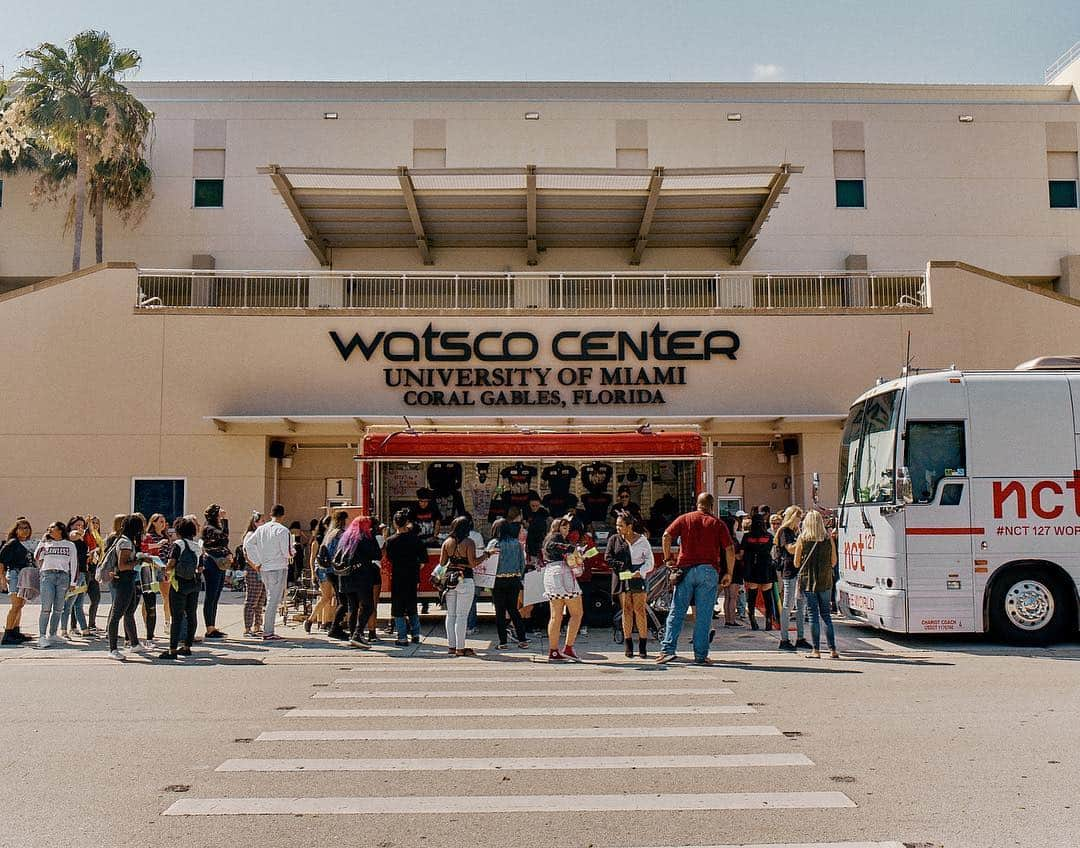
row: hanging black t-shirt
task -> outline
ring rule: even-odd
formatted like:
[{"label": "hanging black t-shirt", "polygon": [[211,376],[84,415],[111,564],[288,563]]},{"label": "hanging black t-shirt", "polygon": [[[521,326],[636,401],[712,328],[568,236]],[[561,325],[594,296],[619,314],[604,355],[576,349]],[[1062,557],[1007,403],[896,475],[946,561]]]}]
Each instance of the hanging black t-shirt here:
[{"label": "hanging black t-shirt", "polygon": [[607,489],[611,481],[614,471],[613,465],[603,462],[592,462],[581,467],[581,474],[585,488],[594,492],[601,492]]},{"label": "hanging black t-shirt", "polygon": [[569,492],[572,482],[578,475],[578,471],[574,467],[560,463],[544,468],[541,474],[541,478],[551,492],[565,493]]},{"label": "hanging black t-shirt", "polygon": [[455,462],[436,461],[428,465],[426,475],[429,487],[437,494],[444,495],[461,488],[463,477],[462,464]]},{"label": "hanging black t-shirt", "polygon": [[619,475],[617,480],[619,489],[625,488],[629,490],[631,494],[631,498],[635,499],[639,497],[643,489],[645,479],[644,475],[633,468],[629,468],[626,472]]},{"label": "hanging black t-shirt", "polygon": [[606,522],[608,514],[612,501],[611,495],[605,492],[588,492],[582,495],[581,501],[588,521],[593,522]]},{"label": "hanging black t-shirt", "polygon": [[521,463],[517,463],[501,470],[500,475],[502,479],[506,480],[513,491],[523,491],[527,492],[532,486],[533,479],[536,478],[538,472],[536,466],[528,466]]},{"label": "hanging black t-shirt", "polygon": [[576,507],[579,501],[577,496],[571,493],[553,492],[552,492],[542,498],[542,505],[549,511],[552,516],[560,517]]},{"label": "hanging black t-shirt", "polygon": [[510,493],[505,491],[491,499],[488,512],[488,522],[491,523],[500,518],[505,518],[508,512],[510,504],[509,497]]}]

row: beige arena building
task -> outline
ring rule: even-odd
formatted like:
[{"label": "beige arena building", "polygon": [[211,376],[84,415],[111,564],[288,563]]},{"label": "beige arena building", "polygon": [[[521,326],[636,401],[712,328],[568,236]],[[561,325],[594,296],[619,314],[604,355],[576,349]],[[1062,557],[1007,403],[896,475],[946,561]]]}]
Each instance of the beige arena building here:
[{"label": "beige arena building", "polygon": [[[330,503],[361,503],[384,514],[426,484],[485,520],[503,499],[528,491],[575,497],[599,515],[622,485],[647,513],[688,506],[696,488],[717,490],[725,508],[809,501],[815,471],[825,505],[836,501],[838,438],[850,402],[880,376],[896,376],[910,354],[916,367],[1010,368],[1040,354],[1080,354],[1080,211],[1077,207],[1080,58],[1061,61],[1046,85],[145,82],[131,88],[156,113],[153,202],[137,229],[105,220],[105,262],[72,275],[63,208],[32,203],[32,176],[6,176],[0,197],[0,394],[0,516],[28,515],[37,527],[74,511],[199,511],[213,500],[238,515],[280,500],[294,517],[310,518]],[[94,252],[90,226],[83,256]]]}]

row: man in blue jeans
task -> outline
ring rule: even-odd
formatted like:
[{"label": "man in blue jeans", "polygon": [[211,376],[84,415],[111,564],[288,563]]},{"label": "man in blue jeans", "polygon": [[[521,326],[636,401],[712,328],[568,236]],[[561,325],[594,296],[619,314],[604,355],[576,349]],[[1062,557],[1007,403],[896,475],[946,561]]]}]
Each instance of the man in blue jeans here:
[{"label": "man in blue jeans", "polygon": [[[708,655],[711,617],[719,586],[725,587],[730,584],[735,557],[734,544],[726,524],[713,514],[714,498],[710,493],[701,493],[697,499],[697,509],[676,518],[665,531],[662,538],[664,563],[676,574],[682,575],[674,590],[671,610],[668,615],[660,655],[655,662],[662,664],[675,660],[678,639],[689,607],[692,603],[695,611],[695,623],[692,637],[695,663],[702,665],[712,665]],[[725,553],[726,573],[718,580],[721,549]],[[678,560],[672,555],[672,544],[678,539]]]}]

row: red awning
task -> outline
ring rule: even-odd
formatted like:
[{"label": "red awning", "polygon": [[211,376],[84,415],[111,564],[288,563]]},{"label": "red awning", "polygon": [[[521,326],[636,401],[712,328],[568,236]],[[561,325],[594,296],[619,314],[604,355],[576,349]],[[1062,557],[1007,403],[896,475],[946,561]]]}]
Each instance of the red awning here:
[{"label": "red awning", "polygon": [[692,432],[637,433],[414,433],[398,432],[385,435],[368,435],[363,442],[363,459],[424,459],[565,458],[597,459],[627,457],[644,458],[700,458],[702,451],[701,435]]}]

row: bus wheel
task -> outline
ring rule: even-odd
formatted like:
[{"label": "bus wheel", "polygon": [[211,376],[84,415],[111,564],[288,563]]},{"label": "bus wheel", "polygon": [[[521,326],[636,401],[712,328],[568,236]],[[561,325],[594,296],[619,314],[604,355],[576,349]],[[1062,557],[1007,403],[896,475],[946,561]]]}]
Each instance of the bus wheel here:
[{"label": "bus wheel", "polygon": [[994,635],[1005,642],[1021,645],[1047,645],[1062,639],[1068,626],[1069,604],[1056,576],[1045,568],[1034,567],[1011,571],[995,582],[990,599],[990,626]]}]

